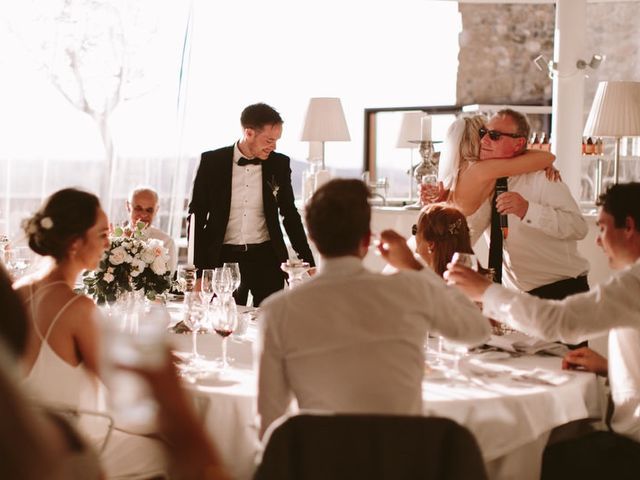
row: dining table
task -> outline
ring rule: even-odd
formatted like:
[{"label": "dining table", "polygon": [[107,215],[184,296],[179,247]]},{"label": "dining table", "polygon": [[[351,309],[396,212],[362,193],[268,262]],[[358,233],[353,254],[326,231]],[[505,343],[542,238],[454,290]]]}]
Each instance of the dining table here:
[{"label": "dining table", "polygon": [[[428,339],[426,352],[425,373],[422,384],[424,415],[450,418],[469,429],[478,442],[490,480],[524,479],[539,479],[543,452],[553,432],[570,423],[597,421],[602,415],[605,398],[602,382],[592,373],[562,370],[560,356],[534,355],[490,349],[474,350],[456,359],[456,354],[438,353],[436,339]],[[197,333],[197,351],[205,357],[210,367],[196,374],[185,369],[183,380],[193,399],[206,430],[212,438],[233,478],[252,479],[264,445],[259,439],[256,413],[257,381],[254,348],[258,335],[259,317],[253,308],[238,307],[239,315],[249,324],[243,335],[230,335],[227,348],[232,365],[222,372],[214,360],[221,356],[221,337],[213,333]],[[192,349],[192,334],[188,333],[170,333],[171,346],[179,356],[186,356]],[[172,304],[169,309],[174,323],[181,319],[181,304]],[[297,413],[296,405],[291,405],[291,414]]]}]

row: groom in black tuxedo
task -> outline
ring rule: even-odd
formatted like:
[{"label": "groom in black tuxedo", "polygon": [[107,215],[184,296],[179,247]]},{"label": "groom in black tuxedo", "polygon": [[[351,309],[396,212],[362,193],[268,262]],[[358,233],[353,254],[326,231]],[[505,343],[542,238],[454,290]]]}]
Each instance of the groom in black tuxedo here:
[{"label": "groom in black tuxedo", "polygon": [[278,112],[263,102],[245,107],[240,118],[244,136],[234,145],[203,153],[195,179],[189,211],[195,214],[195,239],[194,262],[198,270],[218,267],[227,262],[239,262],[242,282],[236,294],[238,304],[246,304],[248,292],[252,293],[254,306],[258,306],[264,298],[283,288],[285,276],[279,265],[289,258],[283,238],[278,215],[279,211],[292,246],[301,259],[314,266],[314,261],[298,211],[294,203],[289,157],[275,152],[276,142],[281,137],[283,121]]}]

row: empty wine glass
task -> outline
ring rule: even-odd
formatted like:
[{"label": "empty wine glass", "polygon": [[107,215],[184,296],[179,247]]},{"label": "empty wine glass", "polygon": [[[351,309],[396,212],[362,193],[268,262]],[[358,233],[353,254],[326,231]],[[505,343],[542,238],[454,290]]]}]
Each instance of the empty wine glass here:
[{"label": "empty wine glass", "polygon": [[213,270],[212,284],[214,293],[219,297],[222,304],[226,303],[230,295],[233,291],[233,283],[231,271],[229,268],[219,267]]},{"label": "empty wine glass", "polygon": [[237,310],[234,302],[226,302],[221,305],[220,310],[214,318],[213,327],[215,332],[222,337],[222,356],[219,360],[221,370],[226,370],[229,366],[227,354],[227,345],[228,337],[234,332],[237,327]]},{"label": "empty wine glass", "polygon": [[473,270],[478,271],[478,260],[474,254],[467,253],[455,252],[452,257],[451,263],[460,265],[465,266]]},{"label": "empty wine glass", "polygon": [[223,267],[229,269],[232,283],[232,292],[236,291],[240,285],[241,281],[241,277],[239,265],[238,263],[224,263]]},{"label": "empty wine glass", "polygon": [[30,251],[28,247],[22,246],[6,247],[4,254],[4,260],[7,268],[12,276],[17,279],[21,277],[27,270],[30,264]]},{"label": "empty wine glass", "polygon": [[204,310],[198,305],[196,303],[192,297],[193,293],[187,292],[185,296],[186,309],[184,317],[184,323],[192,331],[192,351],[189,357],[189,363],[192,365],[197,365],[199,360],[203,359],[203,356],[197,352],[197,338],[198,332],[203,325],[205,320]]},{"label": "empty wine glass", "polygon": [[201,284],[199,294],[201,300],[203,304],[208,308],[209,305],[214,295],[213,277],[214,271],[213,269],[205,269],[202,271]]}]

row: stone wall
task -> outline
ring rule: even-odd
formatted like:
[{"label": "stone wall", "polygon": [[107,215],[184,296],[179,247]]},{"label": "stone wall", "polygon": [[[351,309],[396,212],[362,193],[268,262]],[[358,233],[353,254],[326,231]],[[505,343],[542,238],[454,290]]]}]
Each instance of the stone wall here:
[{"label": "stone wall", "polygon": [[[463,29],[460,35],[459,65],[457,83],[457,100],[458,104],[483,103],[529,103],[550,104],[552,95],[552,81],[545,72],[538,70],[532,60],[540,54],[552,60],[555,22],[555,4],[475,4],[459,3]],[[587,4],[587,45],[584,60],[589,61],[592,53],[601,53],[608,56],[599,69],[591,72],[585,82],[585,118],[589,111],[598,82],[604,80],[640,80],[640,2],[616,2]]]}]

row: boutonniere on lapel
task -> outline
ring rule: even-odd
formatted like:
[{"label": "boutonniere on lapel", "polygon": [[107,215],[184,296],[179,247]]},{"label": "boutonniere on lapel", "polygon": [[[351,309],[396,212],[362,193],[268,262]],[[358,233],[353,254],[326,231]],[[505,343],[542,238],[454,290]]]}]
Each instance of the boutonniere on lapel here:
[{"label": "boutonniere on lapel", "polygon": [[275,200],[277,200],[277,197],[280,187],[276,181],[275,176],[272,175],[272,177],[271,181],[267,181],[267,183],[271,190],[271,192]]}]

